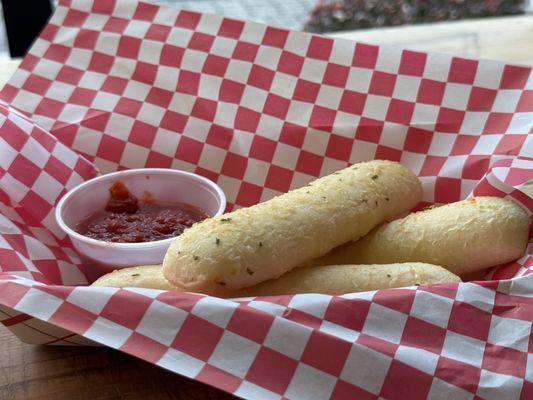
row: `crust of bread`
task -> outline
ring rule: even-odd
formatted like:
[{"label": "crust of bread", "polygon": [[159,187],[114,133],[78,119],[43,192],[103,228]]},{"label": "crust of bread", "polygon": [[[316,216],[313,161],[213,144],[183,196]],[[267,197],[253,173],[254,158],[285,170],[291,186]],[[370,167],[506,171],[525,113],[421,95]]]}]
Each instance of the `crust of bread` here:
[{"label": "crust of bread", "polygon": [[177,286],[172,284],[163,277],[161,265],[149,265],[145,266],[140,266],[118,269],[99,278],[99,279],[92,283],[92,286],[109,287],[116,287],[120,288],[125,287],[132,287],[147,288],[172,291],[183,291],[183,289]]},{"label": "crust of bread", "polygon": [[355,263],[425,262],[440,265],[457,275],[462,276],[490,267],[515,260],[523,255],[528,241],[529,219],[525,211],[513,201],[495,197],[477,197],[415,213],[381,226],[357,242],[351,242],[339,247],[322,257],[309,263],[311,265],[321,265]]},{"label": "crust of bread", "polygon": [[175,285],[191,290],[212,293],[222,286],[226,289],[233,290],[251,286],[269,279],[277,278],[305,261],[325,254],[335,247],[366,234],[377,225],[413,208],[421,198],[421,186],[419,180],[411,171],[397,163],[388,161],[370,161],[352,166],[317,180],[305,187],[292,191],[251,207],[240,209],[216,218],[210,218],[194,225],[174,240],[166,254],[163,264],[163,272],[166,278]]},{"label": "crust of bread", "polygon": [[[421,263],[403,263],[401,264],[371,265],[339,265],[308,267],[294,269],[279,278],[261,283],[252,287],[233,292],[225,292],[219,296],[226,297],[262,296],[307,293],[321,293],[333,295],[365,291],[419,285],[453,282],[459,282],[460,278],[439,266]],[[185,291],[185,289],[173,285],[164,278],[160,264],[120,269],[103,276],[91,285],[103,287],[136,287],[175,291]]]},{"label": "crust of bread", "polygon": [[264,282],[250,288],[243,289],[234,293],[234,296],[263,296],[308,293],[319,293],[333,295],[418,285],[457,282],[462,281],[459,277],[439,266],[422,263],[398,263],[394,264],[356,265],[336,265],[296,268],[277,279]]}]

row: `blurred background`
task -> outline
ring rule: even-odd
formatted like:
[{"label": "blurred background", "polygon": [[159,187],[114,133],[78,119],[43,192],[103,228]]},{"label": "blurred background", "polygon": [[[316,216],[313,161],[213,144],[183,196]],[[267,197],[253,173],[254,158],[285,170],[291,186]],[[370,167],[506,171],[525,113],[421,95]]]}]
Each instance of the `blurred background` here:
[{"label": "blurred background", "polygon": [[314,32],[324,32],[342,30],[350,30],[399,25],[438,22],[460,19],[522,14],[526,11],[528,3],[524,0],[405,0],[331,0],[323,2],[313,9],[310,19],[305,23],[305,29]]},{"label": "blurred background", "polygon": [[[400,44],[408,48],[412,42],[420,50],[450,51],[459,55],[475,57],[486,56],[482,48],[484,40],[507,51],[509,46],[506,42],[498,44],[490,35],[513,36],[506,41],[515,42],[516,51],[530,53],[529,58],[524,55],[526,63],[533,57],[533,16],[511,20],[501,20],[502,16],[524,16],[533,13],[533,0],[149,0],[158,3],[164,3],[181,8],[225,15],[240,19],[246,19],[291,29],[328,34],[335,32],[342,36],[364,41]],[[54,0],[2,0],[0,24],[0,59],[23,56],[48,19],[54,7]],[[477,21],[481,19],[487,20],[485,24],[463,25],[452,25],[448,28],[447,21]],[[422,28],[416,29],[386,28],[391,27],[409,27],[418,25]],[[516,43],[516,37],[522,38],[522,43]],[[519,45],[526,46],[520,50]],[[517,62],[523,61],[518,57]]]}]

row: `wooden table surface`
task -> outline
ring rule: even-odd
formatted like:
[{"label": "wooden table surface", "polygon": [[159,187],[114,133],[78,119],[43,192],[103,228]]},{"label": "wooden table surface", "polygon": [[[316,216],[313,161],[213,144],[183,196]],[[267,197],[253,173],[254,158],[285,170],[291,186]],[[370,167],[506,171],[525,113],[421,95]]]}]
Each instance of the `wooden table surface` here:
[{"label": "wooden table surface", "polygon": [[[204,399],[229,399],[234,397],[210,387],[181,377],[134,358],[106,348],[35,346],[23,344],[4,327],[0,325],[0,400],[29,399],[33,400],[138,399],[146,400],[169,399],[197,400]],[[403,46],[424,51],[440,51],[462,56],[499,59],[503,61],[533,65],[533,16],[523,16],[437,24],[429,26],[390,28],[336,34],[336,35],[370,43],[397,43]],[[18,66],[18,60],[0,60],[0,88]]]},{"label": "wooden table surface", "polygon": [[117,399],[140,400],[165,400],[169,399],[192,400],[216,399],[225,400],[235,397],[208,386],[179,376],[132,357],[108,348],[88,347],[33,346],[22,343],[4,327],[0,325],[0,400],[20,399],[43,400],[106,400]]}]

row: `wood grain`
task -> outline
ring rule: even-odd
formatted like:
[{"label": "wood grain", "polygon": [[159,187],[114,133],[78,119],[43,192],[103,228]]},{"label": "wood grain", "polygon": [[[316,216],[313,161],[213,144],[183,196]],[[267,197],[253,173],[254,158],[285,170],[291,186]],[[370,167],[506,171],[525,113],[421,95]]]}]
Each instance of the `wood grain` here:
[{"label": "wood grain", "polygon": [[0,324],[0,400],[83,400],[87,399],[96,400],[124,399],[131,400],[205,400],[219,400],[234,399],[235,397],[201,383],[189,380],[117,351],[105,348],[90,347],[33,346],[22,343]]}]

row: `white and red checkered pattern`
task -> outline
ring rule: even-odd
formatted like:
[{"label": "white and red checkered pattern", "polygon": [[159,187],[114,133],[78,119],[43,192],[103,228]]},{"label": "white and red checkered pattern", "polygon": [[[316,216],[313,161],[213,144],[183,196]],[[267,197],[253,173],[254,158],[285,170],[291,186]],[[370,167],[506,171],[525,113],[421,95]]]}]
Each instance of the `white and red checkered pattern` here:
[{"label": "white and red checkered pattern", "polygon": [[443,399],[526,399],[533,396],[533,275],[533,243],[519,261],[490,270],[487,281],[389,290],[332,297],[318,294],[227,300],[196,294],[152,290],[87,287],[76,255],[53,221],[53,206],[67,189],[99,173],[134,167],[168,167],[197,172],[221,184],[232,207],[249,206],[355,162],[377,158],[398,160],[419,174],[424,186],[424,201],[419,207],[456,201],[471,194],[509,196],[533,213],[533,203],[530,197],[533,172],[533,75],[530,68],[356,43],[129,0],[62,0],[52,19],[0,96],[0,180],[0,320],[24,341],[53,344],[100,344],[118,349],[175,372],[249,399]]}]

